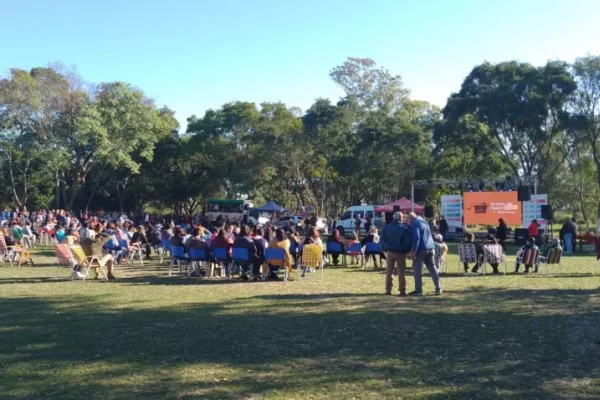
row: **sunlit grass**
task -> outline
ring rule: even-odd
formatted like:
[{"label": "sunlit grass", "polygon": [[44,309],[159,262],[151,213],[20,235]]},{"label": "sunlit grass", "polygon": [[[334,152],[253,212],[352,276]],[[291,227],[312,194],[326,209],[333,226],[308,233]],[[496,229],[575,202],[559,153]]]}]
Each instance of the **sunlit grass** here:
[{"label": "sunlit grass", "polygon": [[[356,267],[326,270],[324,283],[311,276],[309,281],[249,283],[167,277],[167,265],[159,266],[156,262],[117,269],[117,282],[70,282],[66,268],[56,280],[54,261],[45,249],[34,256],[41,268],[0,266],[0,398],[138,398],[279,399],[516,398],[598,398],[600,394],[600,279],[594,256],[564,258],[564,275],[460,275],[456,256],[449,257],[443,297],[403,298],[384,296],[384,273]],[[433,291],[430,281],[425,277],[427,295]],[[511,258],[508,271],[514,270]]]}]

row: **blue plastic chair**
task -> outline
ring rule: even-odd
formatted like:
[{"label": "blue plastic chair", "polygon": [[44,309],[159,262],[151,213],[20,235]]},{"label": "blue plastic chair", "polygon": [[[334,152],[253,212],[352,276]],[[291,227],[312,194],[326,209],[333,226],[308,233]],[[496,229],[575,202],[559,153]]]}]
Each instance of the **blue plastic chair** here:
[{"label": "blue plastic chair", "polygon": [[[384,252],[380,243],[370,242],[366,244],[365,249],[365,253],[364,251],[365,256],[371,255],[373,258],[373,260],[376,255],[380,255]],[[368,263],[369,258],[366,259],[365,265],[366,267],[367,261]]]},{"label": "blue plastic chair", "polygon": [[208,258],[207,253],[204,248],[199,249],[195,248],[191,248],[189,251],[191,268],[188,271],[189,273],[191,269],[194,269],[199,272],[201,264],[201,262],[207,262],[211,261]]},{"label": "blue plastic chair", "polygon": [[[213,258],[218,264],[222,264],[222,267],[225,268],[225,273],[228,278],[229,274],[229,258],[227,250],[224,248],[213,248],[212,250],[212,254]],[[210,276],[214,276],[214,270],[215,269],[211,268]]]},{"label": "blue plastic chair", "polygon": [[161,265],[162,265],[164,258],[164,257],[169,250],[170,253],[170,240],[166,239],[168,240],[161,240],[161,244],[160,261]]},{"label": "blue plastic chair", "polygon": [[[326,245],[326,250],[327,256],[334,255],[342,255],[343,253],[342,244],[335,242],[327,242]],[[333,262],[332,258],[329,262]],[[344,262],[345,258],[344,260],[341,262]]]},{"label": "blue plastic chair", "polygon": [[207,257],[205,249],[201,249],[191,248],[190,251],[190,259],[193,261],[206,261]]},{"label": "blue plastic chair", "polygon": [[[140,245],[135,243],[130,246],[127,240],[123,239],[119,239],[119,245],[122,249],[126,258],[126,259],[129,264],[133,264],[133,260],[136,255],[143,267],[143,255]],[[136,250],[130,250],[130,247],[132,247]]]},{"label": "blue plastic chair", "polygon": [[234,247],[233,249],[232,247],[232,259],[234,263],[235,272],[237,271],[239,266],[240,272],[241,272],[242,267],[248,266],[250,262],[249,257],[248,249],[244,248],[238,248]]},{"label": "blue plastic chair", "polygon": [[287,282],[289,277],[289,272],[285,266],[285,250],[278,248],[267,248],[265,254],[265,259],[268,264],[280,266],[284,266],[284,281]]},{"label": "blue plastic chair", "polygon": [[364,255],[362,249],[362,244],[360,243],[354,243],[346,248],[346,251],[344,255],[344,264],[346,264],[347,266],[346,257],[348,255],[361,258],[361,267],[365,268],[364,267]]},{"label": "blue plastic chair", "polygon": [[185,254],[185,248],[182,246],[171,246],[170,249],[171,257],[171,261],[169,267],[169,276],[173,275],[172,274],[172,267],[176,265],[179,267],[179,272],[182,273],[182,262],[189,262],[189,260]]}]

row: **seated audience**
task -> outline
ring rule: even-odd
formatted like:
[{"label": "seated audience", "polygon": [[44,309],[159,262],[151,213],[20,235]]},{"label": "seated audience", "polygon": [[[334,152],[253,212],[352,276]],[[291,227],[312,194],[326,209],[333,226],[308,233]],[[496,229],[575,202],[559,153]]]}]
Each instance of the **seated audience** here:
[{"label": "seated audience", "polygon": [[[465,233],[465,239],[462,243],[472,243],[475,247],[477,259],[478,260],[475,264],[472,270],[473,273],[477,273],[481,265],[484,252],[483,253],[483,248],[480,243],[474,241],[474,235],[471,233]],[[469,267],[468,263],[464,262],[463,264],[465,273],[469,273]]]},{"label": "seated audience", "polygon": [[242,248],[247,249],[248,253],[248,262],[238,262],[241,268],[240,279],[247,281],[249,278],[247,274],[250,264],[254,264],[258,258],[256,245],[253,240],[249,236],[249,227],[245,225],[240,228],[240,231],[235,240],[232,248]]},{"label": "seated audience", "polygon": [[[285,251],[285,255],[284,266],[288,271],[290,275],[292,271],[291,264],[291,257],[289,251],[290,243],[284,233],[283,229],[280,228],[275,231],[275,235],[269,244],[269,248],[282,249]],[[280,266],[274,265],[269,264],[269,279],[274,280],[279,280],[278,273]]]},{"label": "seated audience", "polygon": [[[535,244],[535,238],[531,237],[527,239],[527,244],[519,249],[516,254],[517,260],[515,263],[515,274],[519,273],[520,263],[518,263],[519,257],[524,254],[526,250],[533,249],[539,249]],[[537,260],[534,260],[535,264],[529,264],[525,265],[525,273],[529,273],[529,270],[534,266],[534,272],[538,273],[538,267]]]},{"label": "seated audience", "polygon": [[[337,266],[339,261],[339,256],[345,252],[345,244],[338,229],[335,229],[331,235],[329,237],[327,241],[329,243],[337,243],[341,245],[341,249],[342,253],[338,253],[336,252],[330,253],[332,257],[334,267],[335,266]],[[318,232],[315,227],[308,232],[312,233],[313,229],[318,233]],[[312,243],[307,243],[305,240],[305,244],[314,244]],[[310,236],[310,234],[307,238],[307,240]]]}]

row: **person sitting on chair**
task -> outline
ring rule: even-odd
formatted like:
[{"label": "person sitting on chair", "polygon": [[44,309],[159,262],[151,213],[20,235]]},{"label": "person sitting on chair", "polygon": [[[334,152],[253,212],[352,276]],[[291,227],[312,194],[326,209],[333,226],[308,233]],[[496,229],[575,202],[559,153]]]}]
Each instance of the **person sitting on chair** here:
[{"label": "person sitting on chair", "polygon": [[[269,244],[269,248],[279,249],[283,249],[285,253],[284,266],[289,272],[291,275],[291,257],[289,252],[290,242],[286,237],[283,229],[279,228],[275,232],[274,237]],[[280,280],[277,274],[279,270],[280,266],[268,264],[269,272],[269,279],[274,280]]]},{"label": "person sitting on chair", "polygon": [[248,259],[249,261],[241,265],[240,279],[241,279],[247,282],[249,278],[247,274],[250,264],[254,265],[254,263],[258,258],[256,245],[253,240],[249,236],[249,226],[243,225],[240,229],[240,231],[233,244],[233,248],[242,248],[247,249],[248,253]]},{"label": "person sitting on chair", "polygon": [[[111,238],[108,234],[100,232],[100,226],[98,223],[94,228],[95,235],[92,239],[89,235],[81,240],[81,247],[85,255],[98,257],[100,266],[105,266],[107,270],[107,279],[115,279],[115,277],[112,273],[113,265],[113,258],[112,254],[103,254],[103,248],[106,243]],[[98,272],[97,268],[93,268],[96,274],[96,279],[98,279]]]},{"label": "person sitting on chair", "polygon": [[[484,253],[481,244],[474,241],[474,235],[471,233],[465,233],[465,239],[462,243],[470,243],[474,245],[476,251],[477,261],[474,266],[472,270],[473,273],[477,273],[479,268],[481,267],[481,262]],[[468,273],[468,267],[469,269],[468,263],[464,262],[463,264],[465,273]]]},{"label": "person sitting on chair", "polygon": [[[261,268],[265,261],[266,248],[269,247],[269,243],[263,235],[264,235],[263,229],[258,226],[254,228],[252,240],[256,246],[257,252],[257,257],[253,263],[253,280],[256,281],[260,280]],[[275,278],[277,278],[277,274],[275,274]],[[270,231],[267,228],[266,232]],[[270,278],[274,278],[271,275]]]},{"label": "person sitting on chair", "polygon": [[[486,236],[484,244],[499,244],[498,240],[492,235],[490,234],[486,235]],[[500,273],[498,269],[499,264],[495,262],[496,263],[490,263],[490,266],[491,264],[493,270],[493,274],[498,274]]]},{"label": "person sitting on chair", "polygon": [[[368,234],[361,242],[362,246],[366,247],[367,243],[379,243],[380,239],[378,233],[378,229],[375,227],[371,227]],[[373,258],[374,268],[378,268],[375,252],[370,254],[366,254],[365,257],[366,257],[365,262],[368,262],[370,256]],[[381,263],[386,259],[384,253],[380,251],[379,255]]]},{"label": "person sitting on chair", "polygon": [[133,243],[138,243],[142,249],[144,249],[146,254],[146,258],[149,259],[151,252],[151,244],[145,232],[145,229],[141,224],[137,229],[137,231],[133,235],[130,242]]},{"label": "person sitting on chair", "polygon": [[[519,272],[520,263],[518,263],[518,260],[527,250],[532,249],[536,249],[537,251],[538,247],[535,244],[535,240],[532,236],[527,239],[527,244],[519,249],[516,254],[517,260],[515,263],[515,274],[519,273],[518,270]],[[538,273],[538,267],[537,260],[533,260],[535,261],[535,265],[530,264],[526,265],[525,266],[525,272],[528,273],[530,269],[534,266],[535,266],[534,272]]]},{"label": "person sitting on chair", "polygon": [[[347,251],[350,251],[350,248],[354,245],[362,243],[360,242],[359,241],[357,235],[353,232],[350,236],[350,240],[347,244]],[[350,252],[351,260],[351,264],[355,264],[358,263],[358,258],[362,253],[363,252],[352,251]]]},{"label": "person sitting on chair", "polygon": [[[340,244],[341,245],[341,249],[342,255],[345,251],[345,245],[343,240],[338,229],[335,229],[331,235],[328,238],[327,242],[331,242]],[[334,267],[335,265],[337,267],[340,254],[336,253],[331,253],[332,258]],[[306,243],[306,241],[305,240],[305,244],[313,244],[311,243]]]}]

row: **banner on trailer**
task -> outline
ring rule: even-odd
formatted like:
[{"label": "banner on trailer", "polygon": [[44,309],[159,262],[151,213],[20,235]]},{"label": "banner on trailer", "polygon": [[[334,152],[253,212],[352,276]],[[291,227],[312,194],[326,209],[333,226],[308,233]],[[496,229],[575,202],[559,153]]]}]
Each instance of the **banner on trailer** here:
[{"label": "banner on trailer", "polygon": [[463,195],[463,202],[464,224],[476,224],[497,225],[499,218],[503,218],[506,224],[520,226],[522,221],[521,208],[521,204],[518,200],[517,192],[465,192]]},{"label": "banner on trailer", "polygon": [[450,232],[455,231],[456,228],[462,228],[463,224],[462,223],[462,195],[442,195],[441,198],[441,213],[445,218],[447,222]]},{"label": "banner on trailer", "polygon": [[531,195],[531,200],[527,202],[523,202],[523,227],[526,228],[528,227],[533,219],[536,219],[540,225],[540,228],[547,229],[547,221],[542,218],[541,206],[548,204],[547,194],[540,194],[536,195]]}]

